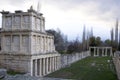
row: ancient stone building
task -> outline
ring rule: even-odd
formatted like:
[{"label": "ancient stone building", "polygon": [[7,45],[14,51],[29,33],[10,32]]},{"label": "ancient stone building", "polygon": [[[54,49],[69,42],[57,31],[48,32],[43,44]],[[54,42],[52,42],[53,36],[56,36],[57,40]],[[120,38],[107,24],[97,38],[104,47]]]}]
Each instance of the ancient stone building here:
[{"label": "ancient stone building", "polygon": [[51,35],[46,33],[45,30],[45,19],[43,16],[43,14],[38,11],[35,11],[31,5],[30,10],[29,8],[27,12],[25,12],[18,10],[14,12],[16,13],[11,13],[7,11],[3,11],[1,12],[2,16],[2,27],[0,37],[1,35],[1,43],[0,62],[0,66],[5,68],[9,70],[12,70],[25,73],[28,73],[33,76],[43,76],[56,70],[59,69],[60,60],[60,54],[58,54],[55,50],[54,41],[54,37]]}]

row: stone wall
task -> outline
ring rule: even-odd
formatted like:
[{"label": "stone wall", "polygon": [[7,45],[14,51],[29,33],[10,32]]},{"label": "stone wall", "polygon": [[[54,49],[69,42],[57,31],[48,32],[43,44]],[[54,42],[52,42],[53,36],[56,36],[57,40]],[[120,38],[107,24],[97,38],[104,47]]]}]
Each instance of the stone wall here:
[{"label": "stone wall", "polygon": [[30,69],[31,65],[30,67],[31,56],[27,55],[23,55],[19,54],[20,55],[12,54],[13,55],[9,54],[0,54],[0,67],[5,68],[8,70],[13,70],[17,72],[25,73],[26,72],[30,72]]},{"label": "stone wall", "polygon": [[61,57],[61,68],[62,68],[66,67],[75,62],[82,59],[87,57],[90,56],[90,52],[89,51],[85,51],[85,52],[78,53],[68,54],[62,54]]},{"label": "stone wall", "polygon": [[4,68],[8,70],[9,71],[13,71],[22,73],[26,73],[32,76],[39,76],[41,77],[53,72],[59,69],[60,67],[60,62],[61,64],[60,59],[60,54],[59,54],[56,52],[52,53],[45,54],[31,55],[27,55],[23,54],[11,53],[13,54],[9,53],[0,53],[0,68]]}]

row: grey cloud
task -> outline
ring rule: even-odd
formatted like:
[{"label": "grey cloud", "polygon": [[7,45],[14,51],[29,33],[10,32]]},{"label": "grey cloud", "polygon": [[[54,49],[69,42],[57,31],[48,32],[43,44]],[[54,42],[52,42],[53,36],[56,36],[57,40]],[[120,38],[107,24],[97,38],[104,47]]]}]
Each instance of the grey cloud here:
[{"label": "grey cloud", "polygon": [[83,6],[86,7],[88,5],[89,5],[90,2],[92,2],[96,5],[97,4],[98,5],[96,9],[96,10],[91,9],[92,11],[91,10],[89,14],[94,14],[92,15],[100,16],[104,17],[108,15],[105,15],[109,13],[111,16],[112,14],[111,18],[115,18],[116,17],[120,18],[120,13],[119,9],[120,5],[120,0],[44,0],[44,2],[48,2],[46,3],[56,6],[61,9],[66,10],[71,10],[69,9],[74,8],[83,4],[85,3],[87,4]]},{"label": "grey cloud", "polygon": [[2,2],[1,0],[1,5],[7,5],[18,6],[23,5],[26,1],[30,1],[28,0],[3,0]]},{"label": "grey cloud", "polygon": [[18,6],[22,5],[27,1],[29,0],[8,0],[8,2],[12,5]]}]

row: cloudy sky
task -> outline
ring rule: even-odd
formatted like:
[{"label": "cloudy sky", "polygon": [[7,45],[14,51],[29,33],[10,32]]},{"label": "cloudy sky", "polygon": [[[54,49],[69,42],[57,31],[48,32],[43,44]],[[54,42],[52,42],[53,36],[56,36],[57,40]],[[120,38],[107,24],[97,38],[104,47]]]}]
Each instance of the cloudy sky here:
[{"label": "cloudy sky", "polygon": [[[72,40],[78,37],[81,39],[82,35],[83,26],[85,25],[88,31],[89,30],[93,27],[94,34],[95,36],[99,36],[104,40],[108,38],[110,38],[110,31],[111,27],[114,27],[115,25],[116,18],[120,18],[120,0],[4,0],[0,2],[0,8],[1,12],[3,10],[13,12],[16,10],[20,10],[27,11],[32,4],[35,10],[37,10],[37,6],[38,2],[39,1],[41,5],[41,11],[46,19],[46,29],[55,29],[59,28],[63,33],[67,35],[69,40]],[[1,17],[0,19],[1,21]]]}]

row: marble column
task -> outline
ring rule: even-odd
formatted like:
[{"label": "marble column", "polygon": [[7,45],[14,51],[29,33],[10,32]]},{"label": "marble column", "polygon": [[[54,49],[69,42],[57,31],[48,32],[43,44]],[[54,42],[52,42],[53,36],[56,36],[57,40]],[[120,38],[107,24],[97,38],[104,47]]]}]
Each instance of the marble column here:
[{"label": "marble column", "polygon": [[50,57],[48,57],[48,73],[50,73]]},{"label": "marble column", "polygon": [[48,56],[46,59],[46,73],[48,73],[49,72],[48,67],[49,69],[48,60]]},{"label": "marble column", "polygon": [[35,60],[33,60],[32,63],[32,75],[35,76]]},{"label": "marble column", "polygon": [[20,28],[22,31],[22,27],[23,17],[21,14],[20,19]]},{"label": "marble column", "polygon": [[47,74],[46,73],[46,64],[45,66],[46,62],[45,64],[45,58],[43,58],[43,75]]},{"label": "marble column", "polygon": [[56,70],[58,70],[58,55],[56,58]]},{"label": "marble column", "polygon": [[62,68],[61,67],[61,58],[62,57],[58,56],[58,69]]},{"label": "marble column", "polygon": [[47,46],[46,48],[46,35],[44,39],[45,41],[44,43],[45,47],[44,45],[45,50],[44,48],[45,52],[46,53],[47,48],[46,50]]},{"label": "marble column", "polygon": [[44,74],[44,58],[41,58],[41,73],[43,77]]},{"label": "marble column", "polygon": [[42,76],[42,59],[40,59],[40,67],[39,71],[40,69],[40,74],[38,75]]},{"label": "marble column", "polygon": [[37,76],[41,75],[40,74],[40,59],[37,59]]},{"label": "marble column", "polygon": [[53,57],[51,57],[51,72],[53,72]]},{"label": "marble column", "polygon": [[52,58],[50,56],[50,66],[49,71],[51,74],[52,70]]},{"label": "marble column", "polygon": [[44,40],[42,40],[43,48],[43,54],[45,51],[45,42],[44,38],[45,38],[44,35],[42,39]]},{"label": "marble column", "polygon": [[56,60],[57,60],[55,55],[55,71],[57,68],[57,64],[56,66],[57,62]]},{"label": "marble column", "polygon": [[[4,51],[5,51],[5,37],[6,36],[2,35],[1,40],[1,50]],[[12,45],[11,46],[12,48]]]},{"label": "marble column", "polygon": [[35,49],[36,50],[34,50],[36,54],[37,52],[37,36],[35,36],[35,47],[34,45]]},{"label": "marble column", "polygon": [[46,47],[45,45],[46,49],[46,52],[48,52],[48,37],[46,35],[46,45],[45,43]]},{"label": "marble column", "polygon": [[[12,15],[12,22],[11,27],[12,25],[12,31],[14,28],[14,15]],[[5,22],[4,21],[4,23],[5,23]],[[4,27],[4,26],[3,25],[3,27]]]},{"label": "marble column", "polygon": [[22,52],[22,35],[18,35],[20,36],[20,52]]},{"label": "marble column", "polygon": [[42,51],[42,41],[41,43],[42,39],[42,36],[40,36],[40,47],[39,45],[40,49],[40,54]]},{"label": "marble column", "polygon": [[33,70],[34,63],[33,65],[33,60],[31,60],[31,74],[30,72],[31,76],[34,76],[33,73],[34,68]]},{"label": "marble column", "polygon": [[55,61],[53,56],[53,71],[55,71]]},{"label": "marble column", "polygon": [[45,37],[41,36],[41,51],[43,54],[43,47],[44,43],[43,45],[43,38]]},{"label": "marble column", "polygon": [[[5,24],[6,20],[5,22],[5,16],[2,16],[2,26],[4,30],[5,28]],[[13,17],[12,18],[13,20]],[[13,23],[13,22],[12,21],[12,23]]]},{"label": "marble column", "polygon": [[37,59],[35,59],[35,76],[39,76],[37,74]]},{"label": "marble column", "polygon": [[47,37],[47,52],[49,52],[49,37]]},{"label": "marble column", "polygon": [[58,68],[58,57],[56,55],[56,71]]}]

